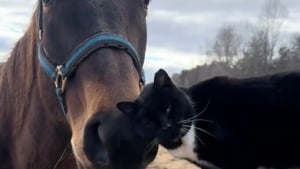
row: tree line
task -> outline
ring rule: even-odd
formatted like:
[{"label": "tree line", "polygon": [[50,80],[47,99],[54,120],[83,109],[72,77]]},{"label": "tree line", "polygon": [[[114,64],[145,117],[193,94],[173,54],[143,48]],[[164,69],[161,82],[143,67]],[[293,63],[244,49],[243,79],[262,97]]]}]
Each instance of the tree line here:
[{"label": "tree line", "polygon": [[293,70],[297,70],[300,65],[300,34],[294,34],[288,42],[279,44],[279,38],[281,34],[281,29],[288,12],[285,6],[278,0],[267,0],[262,8],[260,16],[254,24],[244,21],[243,24],[236,26],[228,24],[224,24],[217,33],[214,41],[206,51],[208,57],[213,57],[214,61],[210,64],[200,65],[190,70],[184,70],[179,74],[174,74],[172,77],[175,83],[179,85],[188,87],[200,81],[216,76],[227,76],[240,78],[257,76]]}]

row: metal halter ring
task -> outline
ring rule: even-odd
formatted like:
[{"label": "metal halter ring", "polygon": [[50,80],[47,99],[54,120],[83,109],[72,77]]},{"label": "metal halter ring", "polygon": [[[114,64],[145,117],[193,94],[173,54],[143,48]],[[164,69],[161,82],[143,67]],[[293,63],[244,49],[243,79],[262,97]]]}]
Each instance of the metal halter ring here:
[{"label": "metal halter ring", "polygon": [[54,82],[56,88],[60,88],[62,93],[64,93],[65,88],[67,80],[67,77],[63,77],[62,72],[63,65],[58,65],[56,68],[56,78]]}]

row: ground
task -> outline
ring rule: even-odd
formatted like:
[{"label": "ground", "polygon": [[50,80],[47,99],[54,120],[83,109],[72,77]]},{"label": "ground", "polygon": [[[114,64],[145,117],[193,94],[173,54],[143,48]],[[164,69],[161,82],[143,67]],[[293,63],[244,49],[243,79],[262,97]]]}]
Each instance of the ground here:
[{"label": "ground", "polygon": [[171,156],[164,148],[160,147],[159,148],[159,152],[155,160],[147,169],[198,169],[200,168],[196,166],[189,162],[185,160],[177,159]]}]

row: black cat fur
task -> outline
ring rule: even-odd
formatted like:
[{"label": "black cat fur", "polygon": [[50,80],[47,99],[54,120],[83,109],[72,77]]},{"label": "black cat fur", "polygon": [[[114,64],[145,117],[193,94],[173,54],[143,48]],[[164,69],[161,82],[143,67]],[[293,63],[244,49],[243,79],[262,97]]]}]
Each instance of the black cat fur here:
[{"label": "black cat fur", "polygon": [[[161,145],[168,149],[170,153],[180,158],[184,158],[198,165],[204,169],[254,169],[262,166],[283,169],[300,166],[300,73],[296,72],[283,73],[260,77],[243,79],[237,79],[225,77],[217,77],[201,82],[187,89],[177,87],[171,80],[168,75],[164,70],[159,70],[155,75],[154,83],[148,84],[144,89],[139,97],[133,102],[122,102],[117,104],[117,107],[129,117],[136,124],[136,129],[142,136],[151,139],[158,138]],[[192,140],[192,144],[188,144],[188,140]]]}]

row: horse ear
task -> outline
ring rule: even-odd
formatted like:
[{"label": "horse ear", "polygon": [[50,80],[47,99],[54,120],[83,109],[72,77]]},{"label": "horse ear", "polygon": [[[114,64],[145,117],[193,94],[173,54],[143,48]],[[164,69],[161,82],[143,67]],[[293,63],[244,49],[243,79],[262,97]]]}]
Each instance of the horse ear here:
[{"label": "horse ear", "polygon": [[121,102],[117,103],[117,108],[126,115],[130,117],[134,116],[136,113],[138,107],[136,103],[132,102]]},{"label": "horse ear", "polygon": [[165,70],[161,69],[160,69],[155,73],[154,82],[154,87],[156,88],[169,87],[173,85],[171,78],[169,76]]}]

